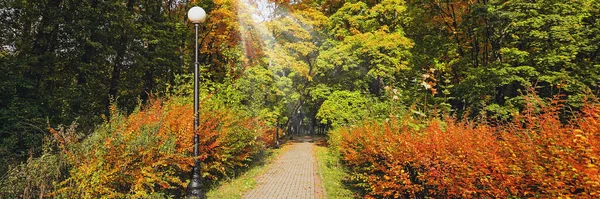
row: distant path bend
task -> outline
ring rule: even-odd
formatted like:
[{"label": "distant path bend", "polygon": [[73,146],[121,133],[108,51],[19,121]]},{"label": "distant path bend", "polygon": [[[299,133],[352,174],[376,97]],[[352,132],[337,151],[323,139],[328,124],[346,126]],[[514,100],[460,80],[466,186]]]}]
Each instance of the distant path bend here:
[{"label": "distant path bend", "polygon": [[313,155],[314,144],[311,137],[307,136],[305,137],[297,137],[294,143],[285,147],[290,147],[276,158],[274,162],[270,164],[267,172],[257,179],[258,185],[243,196],[244,199],[322,199],[324,194],[321,181],[317,173],[316,161]]}]

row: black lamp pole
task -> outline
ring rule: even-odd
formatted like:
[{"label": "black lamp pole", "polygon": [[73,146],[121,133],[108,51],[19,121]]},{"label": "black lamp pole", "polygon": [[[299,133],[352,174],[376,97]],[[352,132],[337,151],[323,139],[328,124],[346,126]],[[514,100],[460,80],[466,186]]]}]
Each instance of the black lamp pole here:
[{"label": "black lamp pole", "polygon": [[279,132],[279,124],[277,121],[276,125],[276,129],[275,140],[275,148],[280,148],[279,137],[278,130]]},{"label": "black lamp pole", "polygon": [[203,9],[199,7],[193,7],[188,13],[188,18],[194,23],[195,29],[195,51],[194,74],[194,124],[193,128],[194,132],[194,155],[195,161],[194,166],[191,173],[191,180],[187,188],[187,198],[202,199],[206,198],[205,194],[202,189],[203,185],[201,173],[201,163],[198,158],[199,154],[199,146],[200,144],[198,131],[199,121],[199,78],[198,46],[198,40],[199,22],[204,22],[206,15]]}]

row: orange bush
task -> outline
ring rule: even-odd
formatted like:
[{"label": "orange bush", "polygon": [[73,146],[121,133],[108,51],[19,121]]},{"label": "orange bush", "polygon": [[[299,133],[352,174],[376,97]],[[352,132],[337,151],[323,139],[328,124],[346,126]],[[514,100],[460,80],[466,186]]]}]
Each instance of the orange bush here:
[{"label": "orange bush", "polygon": [[[101,125],[95,132],[81,142],[52,129],[51,131],[68,157],[72,165],[69,178],[60,184],[61,189],[53,194],[61,197],[94,198],[98,197],[119,198],[127,197],[136,198],[179,196],[186,186],[193,159],[191,155],[193,147],[193,111],[190,104],[153,100],[143,109],[126,116],[119,114],[114,107],[110,122]],[[268,129],[264,124],[226,109],[210,109],[206,108],[201,110],[199,131],[201,143],[199,160],[201,159],[204,179],[214,181],[247,164],[255,154],[263,148],[264,144],[256,138],[261,136]]]},{"label": "orange bush", "polygon": [[422,198],[426,197],[445,198],[496,198],[519,197],[550,197],[567,196],[581,198],[598,198],[600,194],[600,179],[598,171],[598,163],[600,140],[600,105],[589,106],[569,124],[562,124],[558,117],[559,106],[544,107],[541,112],[526,111],[524,116],[515,118],[514,123],[494,126],[488,124],[457,120],[449,117],[442,120],[434,119],[424,122],[417,122],[409,117],[381,124],[374,122],[367,122],[358,128],[342,128],[334,132],[332,136],[334,145],[339,151],[344,162],[352,172],[350,181],[365,192],[366,198]]},{"label": "orange bush", "polygon": [[[275,146],[276,144],[275,138],[276,134],[276,130],[275,127],[264,132],[261,137],[260,137],[257,139],[266,144],[264,145],[269,148],[271,148]],[[281,132],[282,130],[280,128],[279,133],[280,135],[278,136],[281,136]]]}]

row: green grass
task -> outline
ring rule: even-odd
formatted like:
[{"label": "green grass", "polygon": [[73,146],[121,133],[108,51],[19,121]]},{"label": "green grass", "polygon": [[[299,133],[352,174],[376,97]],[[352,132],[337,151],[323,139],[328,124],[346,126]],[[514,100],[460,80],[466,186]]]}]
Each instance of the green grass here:
[{"label": "green grass", "polygon": [[327,147],[320,146],[316,146],[315,151],[317,158],[319,169],[319,175],[321,176],[323,185],[325,187],[325,191],[328,198],[335,199],[352,198],[356,198],[354,192],[344,185],[342,181],[347,175],[343,167],[340,163],[338,158],[334,155],[331,152]]},{"label": "green grass", "polygon": [[268,170],[268,166],[281,151],[286,149],[285,146],[279,149],[271,149],[267,151],[265,157],[251,165],[249,169],[239,176],[235,178],[225,181],[215,188],[211,189],[206,194],[207,198],[232,199],[238,199],[242,197],[244,193],[255,187],[257,185],[256,178]]}]

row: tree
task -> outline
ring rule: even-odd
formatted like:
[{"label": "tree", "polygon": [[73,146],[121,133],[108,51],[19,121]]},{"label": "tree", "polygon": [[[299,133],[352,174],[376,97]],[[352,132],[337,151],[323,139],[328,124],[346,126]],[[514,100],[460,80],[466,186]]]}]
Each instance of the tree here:
[{"label": "tree", "polygon": [[[519,97],[526,88],[536,86],[542,96],[547,97],[561,93],[568,96],[569,104],[578,107],[585,90],[597,89],[598,76],[593,63],[586,61],[596,59],[593,52],[598,49],[590,32],[596,29],[594,24],[598,14],[591,7],[592,1],[563,2],[553,1],[535,2],[515,1],[412,1],[409,13],[415,17],[408,29],[417,44],[412,54],[420,60],[414,60],[414,69],[436,68],[439,72],[436,76],[443,81],[448,80],[453,87],[448,93],[452,93],[450,101],[456,111],[462,112],[467,107],[475,114],[484,110],[493,115],[507,116],[523,107],[523,101]],[[442,50],[437,50],[435,46],[440,46]]]},{"label": "tree", "polygon": [[310,122],[312,127],[316,126],[314,118],[316,110],[313,105],[306,105],[313,103],[310,94],[310,89],[313,85],[315,76],[319,73],[316,59],[319,54],[319,46],[323,43],[321,31],[326,17],[315,8],[317,4],[311,1],[307,1],[296,4],[289,2],[277,2],[273,4],[274,8],[273,15],[266,25],[272,34],[265,42],[267,42],[267,57],[272,60],[268,64],[277,75],[279,80],[291,80],[291,89],[283,91],[286,93],[284,100],[287,106],[283,110],[288,119],[286,125],[289,131],[296,132],[303,125],[305,118],[313,118]]},{"label": "tree", "polygon": [[0,3],[1,26],[0,31],[0,53],[2,61],[2,91],[0,113],[1,122],[0,133],[3,139],[1,152],[12,154],[18,159],[24,160],[28,153],[34,155],[40,152],[39,146],[47,125],[69,124],[73,121],[77,120],[81,131],[88,132],[108,115],[108,108],[111,102],[119,103],[121,107],[131,111],[138,103],[138,97],[145,101],[150,93],[161,91],[173,82],[175,75],[185,72],[181,64],[184,58],[180,44],[180,34],[190,34],[190,30],[185,28],[183,17],[172,17],[173,13],[183,16],[184,10],[181,3],[177,3],[153,0],[135,1],[131,0],[89,1],[78,2],[67,0],[45,1],[10,0]]}]

